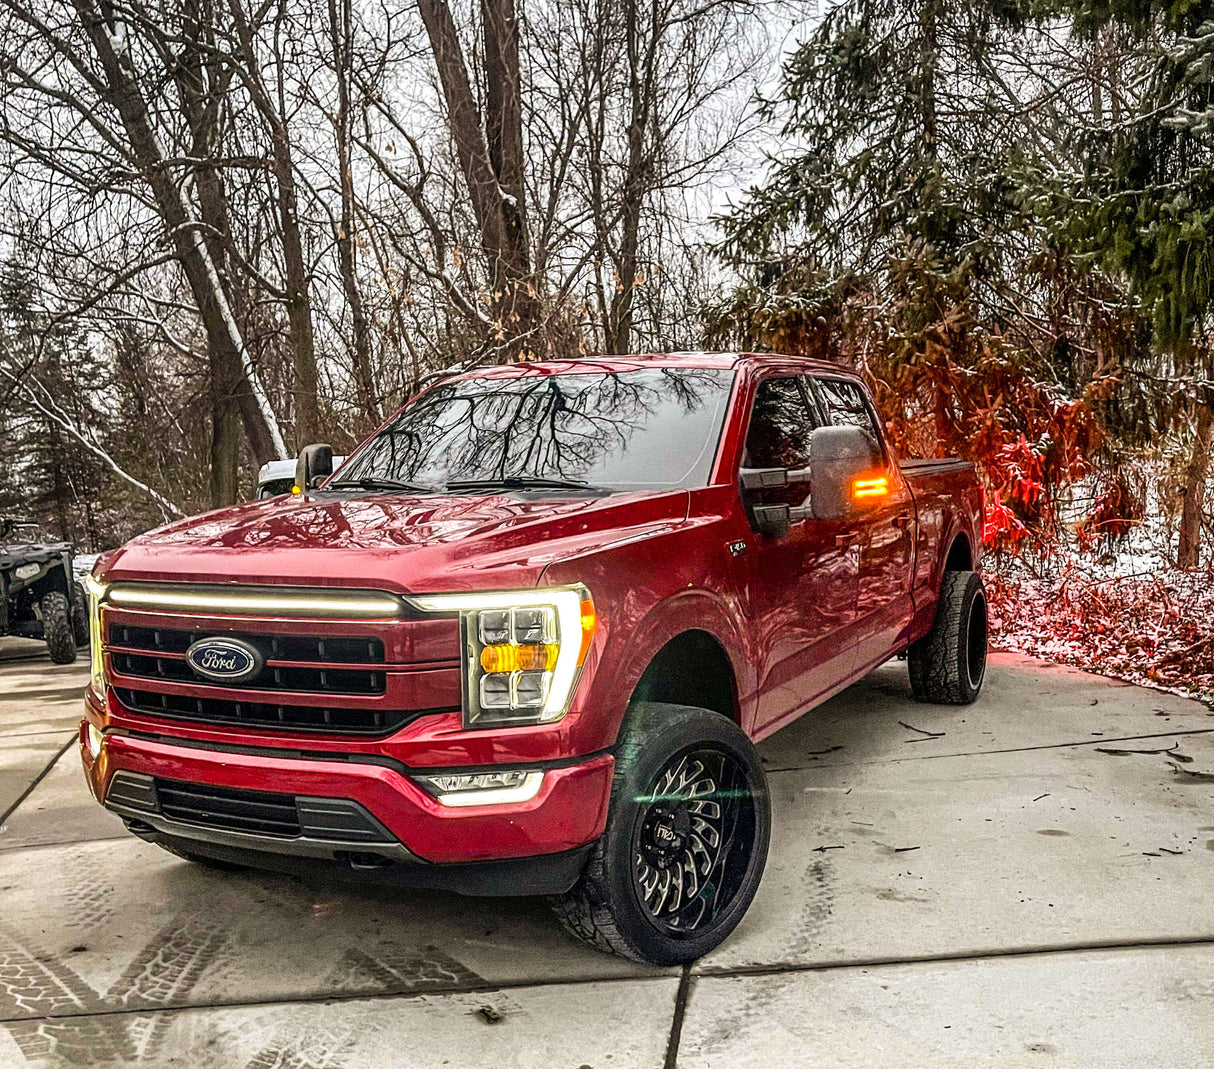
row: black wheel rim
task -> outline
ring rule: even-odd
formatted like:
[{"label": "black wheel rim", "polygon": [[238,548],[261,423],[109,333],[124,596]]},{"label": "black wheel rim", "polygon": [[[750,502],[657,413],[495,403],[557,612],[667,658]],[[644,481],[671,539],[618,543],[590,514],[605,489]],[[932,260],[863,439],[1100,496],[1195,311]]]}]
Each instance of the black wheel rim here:
[{"label": "black wheel rim", "polygon": [[967,641],[966,655],[968,676],[971,688],[976,690],[982,683],[986,666],[988,634],[987,612],[985,598],[980,592],[971,603],[966,637]]},{"label": "black wheel rim", "polygon": [[676,939],[704,933],[728,910],[742,888],[754,851],[756,810],[752,788],[745,767],[725,750],[695,747],[672,757],[654,779],[648,791],[636,800],[643,806],[633,829],[633,884],[643,912],[659,930]]}]

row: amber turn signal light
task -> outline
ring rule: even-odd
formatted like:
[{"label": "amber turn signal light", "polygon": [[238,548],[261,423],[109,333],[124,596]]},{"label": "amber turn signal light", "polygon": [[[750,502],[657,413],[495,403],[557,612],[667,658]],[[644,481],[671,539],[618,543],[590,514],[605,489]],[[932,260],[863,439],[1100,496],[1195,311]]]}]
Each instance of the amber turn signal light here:
[{"label": "amber turn signal light", "polygon": [[484,671],[491,673],[509,673],[517,671],[552,671],[555,666],[560,647],[556,644],[532,644],[526,645],[496,644],[483,647],[481,654],[481,665]]},{"label": "amber turn signal light", "polygon": [[584,662],[597,628],[598,621],[593,602],[588,597],[580,602],[581,641],[577,663],[580,667]]},{"label": "amber turn signal light", "polygon": [[852,497],[858,500],[865,500],[883,497],[888,495],[890,491],[889,482],[886,476],[858,478],[852,482]]}]

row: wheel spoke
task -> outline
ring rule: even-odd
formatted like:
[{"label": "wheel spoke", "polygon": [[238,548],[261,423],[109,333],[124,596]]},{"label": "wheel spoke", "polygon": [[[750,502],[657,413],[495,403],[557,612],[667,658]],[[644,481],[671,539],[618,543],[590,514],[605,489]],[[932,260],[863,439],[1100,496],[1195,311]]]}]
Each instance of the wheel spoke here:
[{"label": "wheel spoke", "polygon": [[747,814],[753,830],[753,809],[743,769],[729,754],[706,750],[677,756],[656,776],[644,804],[639,847],[635,853],[634,874],[639,897],[655,922],[669,930],[687,933],[718,916],[738,892],[749,856],[736,853],[741,845],[738,834]]}]

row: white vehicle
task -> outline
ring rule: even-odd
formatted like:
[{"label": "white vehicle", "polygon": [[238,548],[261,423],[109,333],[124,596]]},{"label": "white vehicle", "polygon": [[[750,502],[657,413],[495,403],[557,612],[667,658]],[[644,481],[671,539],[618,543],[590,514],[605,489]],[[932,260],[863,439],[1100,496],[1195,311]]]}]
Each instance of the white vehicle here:
[{"label": "white vehicle", "polygon": [[[257,498],[261,499],[291,493],[295,482],[297,461],[294,459],[270,460],[259,469],[257,484]],[[345,460],[345,456],[333,456],[333,465],[334,471]]]}]

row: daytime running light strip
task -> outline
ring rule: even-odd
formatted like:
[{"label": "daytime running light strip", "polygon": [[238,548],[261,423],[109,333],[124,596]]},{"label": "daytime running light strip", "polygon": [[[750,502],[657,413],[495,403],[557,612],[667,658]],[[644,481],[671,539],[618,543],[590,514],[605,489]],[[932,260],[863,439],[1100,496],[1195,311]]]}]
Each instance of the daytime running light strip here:
[{"label": "daytime running light strip", "polygon": [[401,611],[404,600],[392,594],[363,591],[345,593],[309,592],[258,593],[182,588],[165,585],[142,585],[117,583],[108,588],[107,602],[113,606],[158,611],[194,611],[245,614],[265,613],[292,616],[322,615],[372,617],[397,617]]},{"label": "daytime running light strip", "polygon": [[469,789],[446,792],[435,792],[434,797],[442,805],[448,807],[465,807],[526,802],[532,799],[539,793],[544,777],[544,771],[534,771],[526,774],[524,780],[519,786],[487,789]]}]

